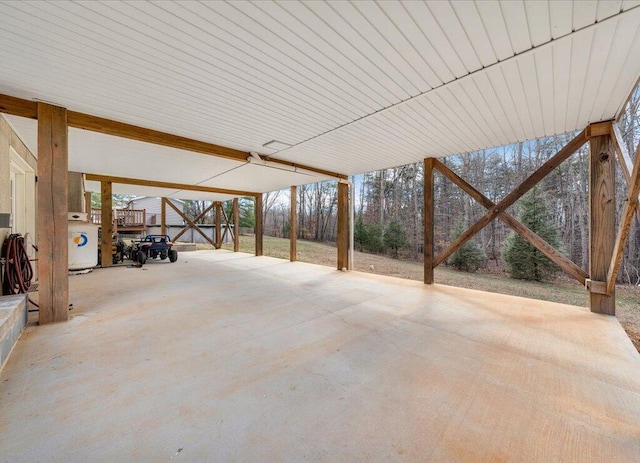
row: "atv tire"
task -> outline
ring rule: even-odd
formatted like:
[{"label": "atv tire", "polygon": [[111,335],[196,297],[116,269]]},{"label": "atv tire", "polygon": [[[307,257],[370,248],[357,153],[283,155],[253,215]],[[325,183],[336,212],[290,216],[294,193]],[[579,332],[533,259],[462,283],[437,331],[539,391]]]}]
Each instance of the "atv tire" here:
[{"label": "atv tire", "polygon": [[170,262],[173,263],[177,261],[178,256],[178,252],[174,250],[169,250],[168,255]]},{"label": "atv tire", "polygon": [[145,251],[140,250],[137,254],[137,260],[138,262],[141,266],[144,265],[147,259],[147,256]]}]

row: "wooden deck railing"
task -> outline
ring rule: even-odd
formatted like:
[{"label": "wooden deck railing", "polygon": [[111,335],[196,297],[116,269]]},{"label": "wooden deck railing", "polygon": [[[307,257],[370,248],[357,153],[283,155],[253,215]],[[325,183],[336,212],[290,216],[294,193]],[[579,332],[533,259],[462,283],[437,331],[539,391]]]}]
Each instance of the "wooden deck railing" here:
[{"label": "wooden deck railing", "polygon": [[[114,209],[113,213],[114,223],[114,232],[121,231],[129,231],[142,230],[146,229],[146,210],[122,209]],[[91,222],[97,224],[101,223],[101,209],[91,209]]]}]

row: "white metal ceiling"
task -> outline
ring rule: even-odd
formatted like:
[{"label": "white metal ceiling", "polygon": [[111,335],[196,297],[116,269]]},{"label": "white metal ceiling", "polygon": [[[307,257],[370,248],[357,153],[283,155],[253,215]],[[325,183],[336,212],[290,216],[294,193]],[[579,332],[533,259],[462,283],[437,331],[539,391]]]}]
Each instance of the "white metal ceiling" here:
[{"label": "white metal ceiling", "polygon": [[[487,1],[380,2],[246,2],[0,2],[0,93],[53,102],[75,110],[176,134],[348,174],[405,164],[430,156],[445,156],[583,128],[588,123],[615,117],[640,75],[640,1]],[[173,172],[190,181],[220,186],[240,180],[248,181],[258,192],[311,180],[305,177],[292,177],[252,166],[241,176],[239,170],[212,179],[229,161],[210,166],[194,160],[191,172]],[[128,160],[133,171],[142,172],[144,156],[116,138],[111,146]],[[96,170],[106,159],[90,147],[95,134],[86,134],[85,167]],[[295,146],[279,152],[262,147],[273,139]],[[154,170],[147,175],[160,179],[163,172]],[[111,172],[121,169],[114,161]]]}]

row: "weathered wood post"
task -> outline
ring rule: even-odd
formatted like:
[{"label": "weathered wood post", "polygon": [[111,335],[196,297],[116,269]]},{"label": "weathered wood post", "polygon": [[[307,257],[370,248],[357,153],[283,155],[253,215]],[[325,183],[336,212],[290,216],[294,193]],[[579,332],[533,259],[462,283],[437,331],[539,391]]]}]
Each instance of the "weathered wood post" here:
[{"label": "weathered wood post", "polygon": [[39,323],[43,324],[68,320],[69,295],[68,290],[68,140],[67,109],[44,103],[37,103],[38,131],[38,162],[37,171],[38,175],[37,188],[38,195],[37,210],[39,295]]},{"label": "weathered wood post", "polygon": [[166,227],[166,204],[167,200],[164,196],[163,198],[161,198],[161,232],[162,236],[167,234]]},{"label": "weathered wood post", "polygon": [[110,267],[112,264],[112,236],[114,232],[113,223],[112,194],[112,182],[102,181],[101,184],[101,267]]},{"label": "weathered wood post", "polygon": [[238,198],[233,198],[233,211],[234,233],[234,252],[238,252],[239,250],[240,221],[239,220],[239,202]]},{"label": "weathered wood post", "polygon": [[291,195],[290,202],[290,261],[293,262],[297,261],[297,186],[291,186],[290,197]]},{"label": "weathered wood post", "polygon": [[215,204],[215,243],[214,247],[217,249],[220,249],[222,245],[222,234],[221,229],[222,231],[221,223],[222,219],[221,216],[221,212],[222,206],[220,201],[216,201]]},{"label": "weathered wood post", "polygon": [[424,284],[433,284],[434,280],[434,199],[433,174],[435,158],[426,158],[424,161],[424,205],[423,209],[424,219]]},{"label": "weathered wood post", "polygon": [[263,256],[263,198],[262,194],[255,195],[255,209],[254,213],[255,219],[255,224],[254,228],[255,234],[255,256]]},{"label": "weathered wood post", "polygon": [[337,270],[349,269],[349,183],[344,181],[338,181],[338,188],[337,233]]},{"label": "weathered wood post", "polygon": [[[595,281],[606,282],[609,265],[613,254],[616,236],[615,173],[615,158],[613,141],[610,134],[603,134],[590,137],[590,218],[589,222],[590,236],[589,268],[590,278]],[[592,312],[615,315],[615,291],[608,295],[590,291],[590,308]]]}]

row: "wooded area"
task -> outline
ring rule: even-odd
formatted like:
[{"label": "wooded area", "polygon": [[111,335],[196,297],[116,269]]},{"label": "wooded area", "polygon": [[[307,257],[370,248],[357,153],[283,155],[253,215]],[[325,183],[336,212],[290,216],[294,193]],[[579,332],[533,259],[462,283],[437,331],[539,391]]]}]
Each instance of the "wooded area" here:
[{"label": "wooded area", "polygon": [[[371,252],[398,254],[402,258],[421,261],[423,252],[423,198],[424,165],[419,163],[363,174],[349,179],[356,185],[356,247]],[[589,251],[589,164],[588,143],[582,148],[551,173],[535,189],[535,203],[546,215],[544,222],[555,235],[561,252],[587,272]],[[574,137],[576,132],[440,159],[446,166],[481,192],[494,203],[498,202]],[[435,212],[435,251],[437,256],[461,232],[484,215],[487,210],[441,174],[436,172],[434,180]],[[319,241],[336,241],[337,182],[323,182],[298,187],[298,238]],[[504,269],[502,252],[512,230],[502,222],[494,220],[473,239],[487,258],[482,265],[490,271]],[[277,237],[289,237],[289,192],[284,190],[264,195],[265,233]],[[631,226],[618,279],[622,283],[640,284],[640,229],[637,213]],[[640,139],[640,91],[636,88],[618,125],[628,152],[633,153]],[[621,168],[616,164],[616,206],[618,221],[627,195],[627,185]],[[506,210],[511,216],[520,217],[526,199],[522,198]]]}]

